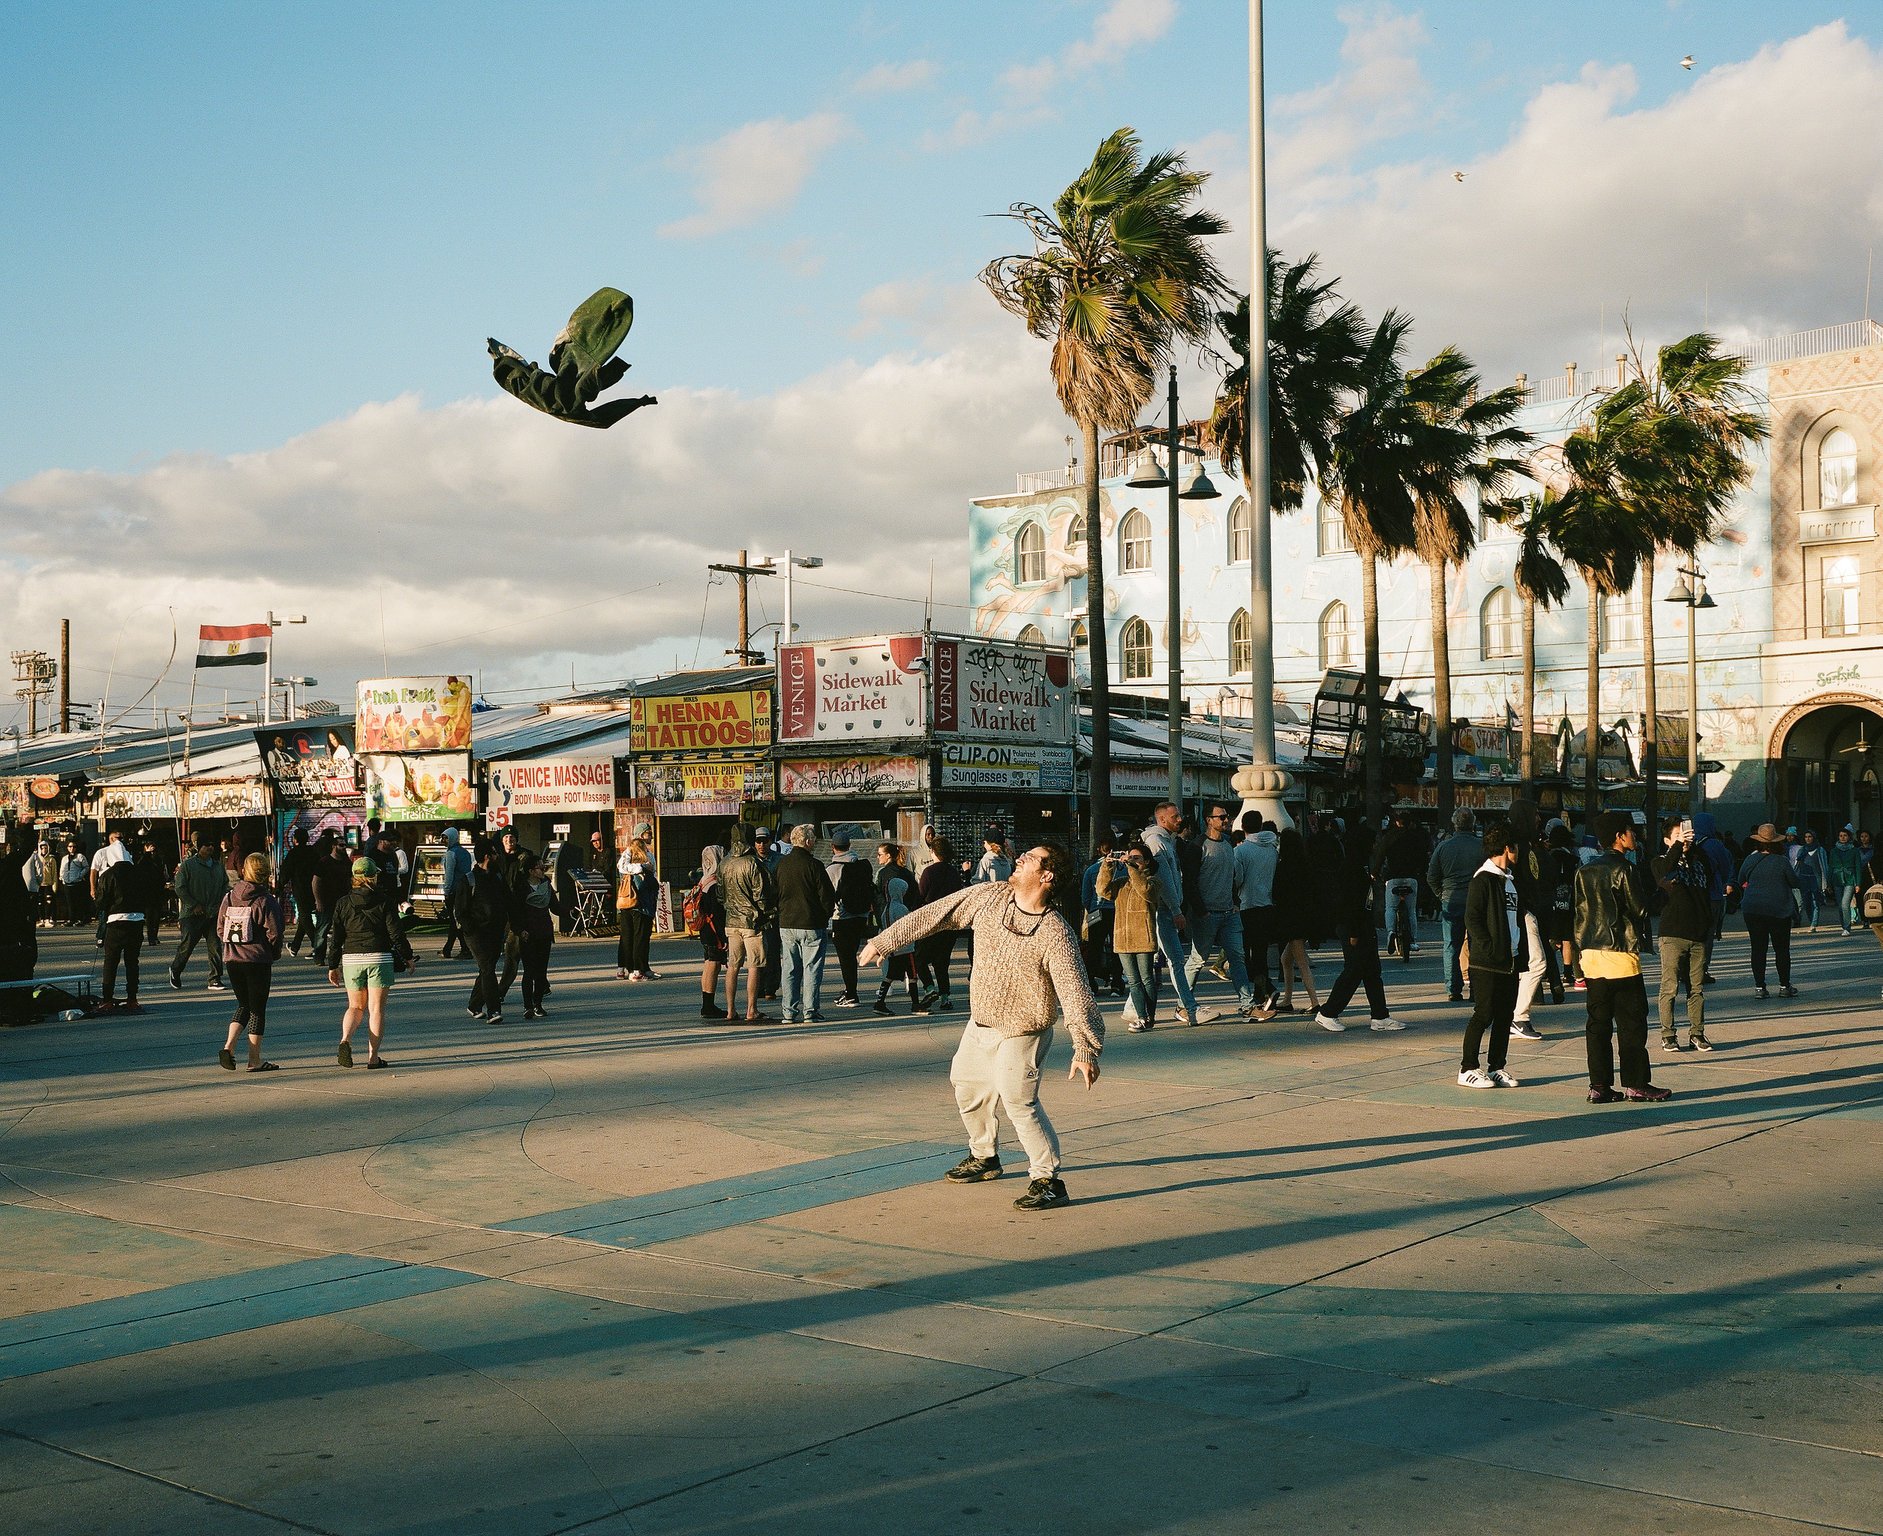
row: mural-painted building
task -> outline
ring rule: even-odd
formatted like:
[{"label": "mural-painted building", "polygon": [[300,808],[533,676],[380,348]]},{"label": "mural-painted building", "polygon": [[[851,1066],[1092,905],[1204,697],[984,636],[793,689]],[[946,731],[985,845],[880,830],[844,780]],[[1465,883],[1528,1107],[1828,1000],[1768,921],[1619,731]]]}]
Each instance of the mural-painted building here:
[{"label": "mural-painted building", "polygon": [[[1883,740],[1883,551],[1876,509],[1883,496],[1883,324],[1866,321],[1764,341],[1747,349],[1751,384],[1765,399],[1772,434],[1741,494],[1699,560],[1714,607],[1699,611],[1696,644],[1701,757],[1723,766],[1705,775],[1707,800],[1733,825],[1774,814],[1782,824],[1883,828],[1876,749]],[[970,595],[977,633],[1085,647],[1082,491],[1069,473],[1021,474],[1016,491],[970,502]],[[1204,715],[1248,712],[1248,505],[1213,461],[1205,467],[1226,496],[1179,503],[1181,680],[1193,711]],[[1359,560],[1347,547],[1337,509],[1311,495],[1305,508],[1273,520],[1275,694],[1304,714],[1326,669],[1362,662]],[[1101,462],[1109,673],[1114,688],[1163,695],[1169,666],[1167,491],[1130,489],[1124,451],[1108,447]],[[1517,667],[1521,610],[1510,578],[1518,540],[1495,523],[1485,523],[1477,550],[1446,582],[1455,719],[1501,724],[1522,699]],[[1382,669],[1415,704],[1432,705],[1428,568],[1408,558],[1381,568]],[[1538,616],[1537,728],[1584,720],[1588,607],[1579,585],[1561,609]],[[1637,590],[1601,605],[1603,725],[1625,720],[1639,742],[1645,592]],[[1675,577],[1663,559],[1653,606],[1664,773],[1683,770],[1688,607],[1663,601]],[[1524,424],[1547,444],[1567,435],[1592,390],[1616,378],[1570,370],[1561,378],[1529,386]]]}]

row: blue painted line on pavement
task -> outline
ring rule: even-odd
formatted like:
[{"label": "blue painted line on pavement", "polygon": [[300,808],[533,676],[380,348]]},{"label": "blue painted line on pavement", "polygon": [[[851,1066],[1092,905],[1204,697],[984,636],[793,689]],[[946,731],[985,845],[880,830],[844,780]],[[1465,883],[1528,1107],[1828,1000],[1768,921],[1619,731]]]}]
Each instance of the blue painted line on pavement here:
[{"label": "blue painted line on pavement", "polygon": [[957,1154],[959,1149],[931,1142],[890,1145],[639,1196],[623,1198],[501,1223],[498,1229],[572,1236],[620,1247],[637,1247],[818,1207],[920,1183],[938,1176],[937,1160]]},{"label": "blue painted line on pavement", "polygon": [[0,1324],[0,1382],[293,1321],[300,1321],[482,1281],[483,1277],[451,1270],[342,1255],[196,1281],[7,1320]]}]

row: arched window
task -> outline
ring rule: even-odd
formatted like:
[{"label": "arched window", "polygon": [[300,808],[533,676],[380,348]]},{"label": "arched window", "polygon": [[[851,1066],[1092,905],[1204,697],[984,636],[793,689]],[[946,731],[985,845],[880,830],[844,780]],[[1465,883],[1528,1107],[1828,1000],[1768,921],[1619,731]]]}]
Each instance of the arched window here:
[{"label": "arched window", "polygon": [[1230,510],[1227,525],[1228,548],[1227,557],[1230,563],[1247,563],[1252,557],[1252,513],[1248,501],[1239,499]]},{"label": "arched window", "polygon": [[1487,597],[1480,610],[1481,638],[1481,655],[1484,660],[1507,659],[1518,655],[1520,636],[1520,609],[1514,593],[1509,587],[1498,587]]},{"label": "arched window", "polygon": [[1153,640],[1151,627],[1144,619],[1134,617],[1126,621],[1121,630],[1121,652],[1120,675],[1123,680],[1148,680],[1152,674],[1152,650]]},{"label": "arched window", "polygon": [[1066,545],[1068,549],[1081,549],[1085,542],[1085,514],[1081,511],[1073,514],[1068,521],[1066,535]]},{"label": "arched window", "polygon": [[1347,607],[1344,603],[1336,601],[1323,610],[1320,620],[1320,665],[1323,671],[1335,668],[1347,668],[1352,666],[1352,638]]},{"label": "arched window", "polygon": [[1141,511],[1133,510],[1125,518],[1120,530],[1120,570],[1125,573],[1150,571],[1152,567],[1152,534],[1150,521]]},{"label": "arched window", "polygon": [[1029,623],[1020,630],[1016,638],[1019,645],[1044,648],[1045,638],[1042,630],[1036,625]]},{"label": "arched window", "polygon": [[1852,434],[1841,428],[1834,428],[1821,439],[1818,452],[1820,506],[1826,508],[1855,505],[1857,501],[1857,444]]},{"label": "arched window", "polygon": [[1232,676],[1252,672],[1252,623],[1248,610],[1238,609],[1232,616],[1228,624],[1228,643],[1229,671]]},{"label": "arched window", "polygon": [[1603,597],[1601,601],[1600,644],[1603,651],[1618,650],[1639,647],[1642,642],[1641,590],[1637,586],[1624,593]]},{"label": "arched window", "polygon": [[1070,625],[1069,634],[1069,643],[1074,650],[1084,650],[1090,647],[1086,622],[1082,619],[1074,619]]},{"label": "arched window", "polygon": [[1030,521],[1021,528],[1015,540],[1015,577],[1017,584],[1024,585],[1042,583],[1045,579],[1045,531],[1039,523]]}]

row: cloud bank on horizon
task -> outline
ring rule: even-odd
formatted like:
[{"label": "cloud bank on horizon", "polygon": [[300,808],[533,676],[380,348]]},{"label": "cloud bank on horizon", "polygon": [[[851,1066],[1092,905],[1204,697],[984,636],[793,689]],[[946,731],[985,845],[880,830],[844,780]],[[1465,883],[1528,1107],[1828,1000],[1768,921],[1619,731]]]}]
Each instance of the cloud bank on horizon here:
[{"label": "cloud bank on horizon", "polygon": [[[854,356],[757,395],[634,376],[662,402],[608,435],[575,432],[496,396],[430,405],[411,395],[373,402],[260,453],[177,456],[127,471],[46,469],[0,490],[7,565],[19,575],[9,642],[44,645],[62,615],[78,618],[85,665],[74,697],[100,696],[105,657],[115,654],[114,706],[157,676],[177,630],[291,608],[312,621],[285,640],[280,670],[315,673],[335,698],[360,674],[468,668],[494,688],[550,687],[719,661],[731,638],[731,590],[709,587],[705,565],[744,549],[820,553],[828,564],[800,582],[797,613],[807,635],[919,624],[932,570],[938,628],[965,624],[965,499],[1011,488],[1013,472],[1064,463],[1064,422],[1046,379],[1045,354],[975,288],[972,272],[927,273],[919,229],[907,230],[908,260],[829,320]],[[1643,107],[1634,70],[1589,63],[1534,91],[1501,138],[1462,165],[1389,155],[1410,124],[1446,108],[1421,59],[1428,38],[1417,16],[1378,6],[1347,12],[1340,61],[1325,81],[1271,103],[1270,239],[1290,256],[1313,250],[1370,315],[1394,305],[1415,315],[1419,346],[1462,345],[1493,379],[1601,364],[1619,348],[1623,307],[1648,343],[1710,322],[1732,338],[1853,320],[1862,309],[1867,248],[1883,233],[1883,53],[1841,24],[1828,24],[1697,71],[1667,98]],[[756,119],[684,153],[696,204],[660,231],[678,241],[766,225],[856,123],[832,106]],[[1062,79],[1121,62],[1167,35],[1171,0],[1116,0],[1061,54],[1013,63],[973,132],[998,136],[1017,70]],[[1224,130],[1181,147],[1214,175],[1208,200],[1239,227],[1246,221],[1247,169],[1239,103]],[[857,89],[906,100],[931,89],[939,71],[919,58],[853,74]],[[989,212],[1019,198],[1047,200],[1078,168],[1045,187],[987,179]],[[1247,272],[1246,237],[1223,239],[1227,270]],[[778,594],[757,582],[755,624],[777,616]],[[158,702],[180,703],[188,671],[171,673]],[[1010,235],[990,225],[989,255]]]}]

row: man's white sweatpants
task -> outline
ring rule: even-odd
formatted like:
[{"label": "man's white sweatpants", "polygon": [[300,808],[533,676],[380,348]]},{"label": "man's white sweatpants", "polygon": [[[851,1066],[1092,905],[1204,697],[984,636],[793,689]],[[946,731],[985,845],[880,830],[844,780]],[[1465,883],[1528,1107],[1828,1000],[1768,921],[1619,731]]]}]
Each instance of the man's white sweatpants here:
[{"label": "man's white sweatpants", "polygon": [[950,1076],[973,1156],[990,1159],[998,1153],[998,1108],[1004,1108],[1030,1163],[1030,1178],[1053,1178],[1060,1168],[1060,1147],[1056,1133],[1038,1101],[1040,1075],[1055,1033],[1051,1028],[1037,1034],[1007,1037],[992,1028],[969,1022],[953,1059]]},{"label": "man's white sweatpants", "polygon": [[1522,919],[1528,946],[1528,967],[1519,977],[1513,1018],[1514,1022],[1528,1022],[1534,998],[1547,972],[1547,963],[1541,931],[1534,914],[1525,913]]}]

